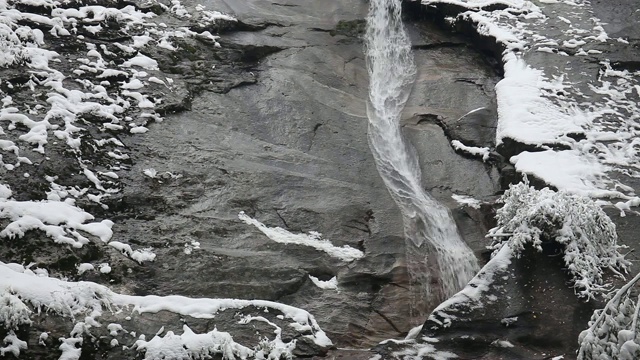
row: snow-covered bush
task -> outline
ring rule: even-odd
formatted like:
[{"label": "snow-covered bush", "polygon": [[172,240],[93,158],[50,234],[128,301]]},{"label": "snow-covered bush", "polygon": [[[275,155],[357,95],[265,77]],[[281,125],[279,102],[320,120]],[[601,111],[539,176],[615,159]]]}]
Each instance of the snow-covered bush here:
[{"label": "snow-covered bush", "polygon": [[541,252],[543,242],[555,241],[563,247],[564,251],[563,259],[572,278],[577,296],[591,298],[609,289],[609,284],[602,278],[606,269],[623,278],[621,271],[626,273],[629,263],[619,251],[621,247],[617,243],[617,237],[615,225],[602,209],[591,199],[561,191],[557,192],[548,189],[536,190],[526,182],[510,186],[501,199],[504,205],[497,213],[497,227],[489,231],[489,235],[493,240],[492,247],[497,250],[507,242],[517,255],[527,246],[531,246]]},{"label": "snow-covered bush", "polygon": [[31,322],[30,316],[32,312],[17,295],[6,293],[0,296],[0,328],[7,330],[17,330],[19,326],[26,324],[30,326]]},{"label": "snow-covered bush", "polygon": [[631,360],[640,359],[640,336],[638,320],[640,308],[638,300],[631,291],[640,279],[640,273],[616,293],[603,309],[595,311],[589,323],[589,328],[580,333],[579,340],[580,347],[577,360],[606,359]]}]

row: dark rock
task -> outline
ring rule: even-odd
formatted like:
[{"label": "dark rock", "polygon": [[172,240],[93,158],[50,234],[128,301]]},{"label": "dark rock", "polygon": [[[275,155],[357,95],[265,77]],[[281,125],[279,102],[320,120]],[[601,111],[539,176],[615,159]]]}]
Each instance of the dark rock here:
[{"label": "dark rock", "polygon": [[362,37],[365,31],[366,23],[365,19],[359,19],[355,20],[343,20],[339,21],[335,28],[329,32],[333,36],[340,35],[350,37],[358,38]]},{"label": "dark rock", "polygon": [[[556,247],[546,246],[543,254],[528,248],[504,270],[495,273],[487,290],[481,291],[479,297],[474,300],[467,298],[440,308],[431,315],[424,325],[420,335],[437,340],[434,345],[438,351],[449,351],[455,353],[460,359],[539,359],[562,355],[567,359],[575,359],[578,335],[586,326],[594,309],[601,305],[593,301],[588,303],[577,298],[569,282],[569,275],[563,270],[564,262]],[[403,345],[386,345],[377,346],[375,351],[384,355],[402,349]]]},{"label": "dark rock", "polygon": [[[54,275],[109,285],[118,292],[140,295],[186,295],[194,297],[257,298],[277,300],[310,311],[338,346],[367,347],[389,337],[400,337],[421,322],[434,304],[414,300],[420,288],[411,283],[401,216],[378,174],[367,141],[366,99],[368,82],[360,38],[367,3],[343,0],[332,3],[313,2],[304,7],[280,5],[274,13],[272,2],[257,2],[251,7],[240,1],[223,2],[242,21],[199,26],[170,16],[159,3],[144,9],[161,15],[171,25],[179,24],[222,34],[219,49],[210,41],[195,39],[176,40],[177,53],[147,45],[141,52],[158,60],[160,71],[149,70],[149,76],[174,78],[173,87],[151,84],[144,89],[151,98],[164,100],[156,109],[167,121],[147,124],[151,131],[141,136],[102,130],[105,119],[87,114],[80,119],[84,127],[80,153],[66,153],[63,142],[47,144],[47,157],[27,181],[19,175],[5,176],[18,198],[38,201],[49,188],[42,176],[61,173],[57,182],[64,186],[83,188],[92,186],[81,173],[81,163],[103,168],[118,165],[119,181],[108,186],[121,191],[103,199],[103,205],[80,200],[77,205],[97,216],[114,220],[114,240],[126,242],[138,248],[152,247],[157,261],[141,265],[96,242],[78,251],[61,247],[35,233],[22,239],[26,249],[5,246],[0,261],[36,262]],[[485,198],[499,190],[497,172],[493,166],[461,157],[452,150],[445,130],[461,121],[461,136],[486,142],[492,127],[480,129],[482,120],[459,119],[471,109],[491,106],[494,94],[489,89],[497,74],[462,39],[420,24],[410,24],[417,35],[430,37],[414,41],[421,74],[407,107],[407,114],[434,114],[442,123],[418,120],[405,126],[405,133],[417,150],[424,172],[423,185],[452,208],[456,206],[450,197],[453,192]],[[183,322],[202,333],[213,328],[233,332],[235,340],[256,340],[253,328],[236,330],[238,319],[233,310],[209,320],[193,319],[165,312],[133,318],[126,329],[151,336],[162,327],[180,334]],[[319,231],[336,246],[348,245],[365,252],[365,258],[348,263],[306,246],[277,243],[236,217],[241,210],[270,227],[281,227],[295,234]],[[44,329],[52,332],[47,349],[31,344],[25,358],[58,358],[59,354],[47,355],[70,330],[62,318],[41,316],[31,328],[30,342]],[[88,41],[104,44],[112,55],[99,49],[105,60],[118,64],[136,55],[119,49],[111,43],[130,37],[114,24]],[[477,251],[482,250],[486,218],[480,213],[461,214],[462,233]],[[118,347],[111,349],[98,330],[83,346],[88,357],[122,359],[136,356]],[[91,140],[110,136],[122,142],[129,158],[115,161],[91,145]],[[49,38],[55,49],[71,60],[84,55],[84,42]],[[23,74],[10,68],[2,80],[15,78],[14,101],[32,102]],[[87,272],[78,276],[74,269],[79,262],[109,263],[113,273]],[[340,291],[320,289],[310,281],[309,274],[327,280],[336,275]],[[300,340],[297,356],[323,356],[326,350]],[[341,350],[331,353],[346,359],[358,359],[367,355]],[[292,339],[301,336],[285,324],[283,338]],[[113,75],[110,87],[127,79],[127,75]],[[160,174],[152,179],[142,173],[152,167]],[[136,338],[120,336],[120,344],[132,345]],[[100,321],[124,322],[121,313]],[[200,248],[184,251],[197,240]],[[88,73],[68,80],[91,78]],[[268,321],[277,321],[274,313]]]},{"label": "dark rock", "polygon": [[491,147],[495,146],[495,134],[497,123],[497,114],[495,109],[487,108],[482,108],[467,114],[455,121],[447,124],[449,132],[451,138],[460,141],[467,146],[484,147]]}]

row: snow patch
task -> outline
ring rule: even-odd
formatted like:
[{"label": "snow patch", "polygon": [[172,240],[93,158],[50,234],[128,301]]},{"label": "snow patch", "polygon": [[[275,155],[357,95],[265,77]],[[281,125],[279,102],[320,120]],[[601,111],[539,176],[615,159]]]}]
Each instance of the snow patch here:
[{"label": "snow patch", "polygon": [[279,227],[271,228],[245,214],[244,212],[239,212],[238,218],[247,224],[254,226],[272,240],[279,243],[288,244],[294,244],[308,246],[324,252],[335,258],[339,259],[346,262],[354,261],[363,257],[364,253],[361,251],[346,245],[339,247],[334,246],[330,241],[323,239],[320,233],[312,231],[307,234],[294,234],[286,230]]},{"label": "snow patch", "polygon": [[311,275],[309,275],[309,277],[316,286],[322,289],[329,290],[337,290],[338,286],[337,277],[333,277],[329,280],[324,281],[319,279],[318,278]]}]

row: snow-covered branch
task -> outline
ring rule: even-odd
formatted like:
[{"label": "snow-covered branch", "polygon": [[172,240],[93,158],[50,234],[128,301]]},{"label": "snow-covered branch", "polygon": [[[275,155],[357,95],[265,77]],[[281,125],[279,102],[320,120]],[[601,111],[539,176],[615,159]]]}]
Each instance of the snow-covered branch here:
[{"label": "snow-covered branch", "polygon": [[563,247],[563,259],[573,280],[576,293],[581,297],[592,298],[608,289],[609,285],[604,278],[604,270],[611,270],[621,277],[630,264],[619,251],[622,246],[618,246],[615,225],[602,209],[591,199],[562,191],[556,192],[548,189],[536,190],[527,183],[520,183],[509,188],[500,200],[504,205],[497,213],[497,227],[490,230],[489,235],[493,240],[492,248],[499,249],[506,242],[518,253],[529,245],[542,252],[543,242],[556,242]]}]

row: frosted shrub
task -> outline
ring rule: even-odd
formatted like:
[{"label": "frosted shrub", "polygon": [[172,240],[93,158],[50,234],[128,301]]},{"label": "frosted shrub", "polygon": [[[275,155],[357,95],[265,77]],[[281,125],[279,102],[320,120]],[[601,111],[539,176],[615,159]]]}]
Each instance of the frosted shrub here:
[{"label": "frosted shrub", "polygon": [[599,206],[591,199],[561,191],[557,192],[548,189],[536,190],[526,182],[510,186],[501,199],[504,205],[497,213],[497,227],[490,230],[489,234],[494,240],[491,246],[497,250],[507,241],[517,255],[527,246],[531,246],[542,252],[542,241],[555,241],[564,247],[563,259],[572,278],[577,296],[589,299],[607,290],[610,285],[603,280],[603,272],[607,269],[622,277],[621,271],[626,271],[630,264],[618,250],[622,247],[617,245],[617,237],[615,225]]},{"label": "frosted shrub", "polygon": [[580,347],[577,360],[606,359],[633,360],[640,358],[640,342],[638,328],[638,318],[640,309],[637,298],[632,295],[631,290],[640,279],[640,273],[634,279],[620,289],[616,293],[603,309],[595,311],[589,323],[589,328],[581,333],[579,337]]},{"label": "frosted shrub", "polygon": [[17,330],[19,326],[24,324],[29,325],[31,324],[30,315],[31,315],[31,311],[18,296],[10,293],[6,293],[0,296],[0,327],[6,330]]}]

